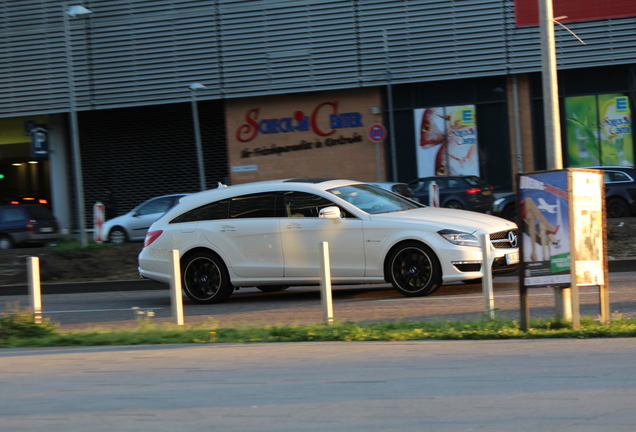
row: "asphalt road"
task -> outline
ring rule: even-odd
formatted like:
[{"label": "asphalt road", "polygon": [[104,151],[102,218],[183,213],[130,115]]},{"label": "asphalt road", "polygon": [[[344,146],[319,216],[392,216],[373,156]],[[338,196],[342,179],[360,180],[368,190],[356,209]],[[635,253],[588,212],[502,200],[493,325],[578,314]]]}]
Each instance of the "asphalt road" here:
[{"label": "asphalt road", "polygon": [[[99,327],[103,328],[136,327],[139,318],[156,322],[172,322],[170,296],[167,286],[151,282],[133,282],[119,285],[79,284],[43,288],[43,314],[59,325],[62,331]],[[483,316],[485,308],[481,285],[458,284],[444,286],[431,297],[405,298],[387,285],[333,287],[334,321],[417,320],[432,320],[437,319],[454,320],[473,319]],[[323,322],[319,287],[294,287],[278,293],[263,293],[254,288],[241,289],[233,294],[227,302],[214,305],[197,305],[184,296],[185,324],[213,323],[218,326],[287,325],[317,323]],[[610,312],[628,317],[636,316],[635,272],[609,272]],[[495,278],[494,285],[496,316],[519,319],[519,302],[518,281],[516,277]],[[530,314],[531,318],[555,316],[556,312],[553,288],[530,289]],[[598,287],[580,288],[581,315],[594,316],[599,315]],[[7,291],[1,299],[3,306],[17,304],[28,308],[29,298],[22,288],[22,295]],[[119,286],[121,290],[110,292]]]},{"label": "asphalt road", "polygon": [[308,432],[342,431],[457,432],[633,432],[636,421],[636,338],[619,339],[467,341],[338,342],[247,344],[223,344],[21,349],[0,349],[0,431],[95,432],[131,431]]}]

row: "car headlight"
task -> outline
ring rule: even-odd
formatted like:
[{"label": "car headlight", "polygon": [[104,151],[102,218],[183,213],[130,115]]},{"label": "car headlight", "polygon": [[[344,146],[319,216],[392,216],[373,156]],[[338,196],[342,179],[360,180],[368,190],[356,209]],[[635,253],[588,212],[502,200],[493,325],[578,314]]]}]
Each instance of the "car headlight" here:
[{"label": "car headlight", "polygon": [[467,246],[480,247],[481,245],[478,238],[472,234],[460,231],[448,229],[445,229],[437,232],[440,235],[448,241],[456,245]]}]

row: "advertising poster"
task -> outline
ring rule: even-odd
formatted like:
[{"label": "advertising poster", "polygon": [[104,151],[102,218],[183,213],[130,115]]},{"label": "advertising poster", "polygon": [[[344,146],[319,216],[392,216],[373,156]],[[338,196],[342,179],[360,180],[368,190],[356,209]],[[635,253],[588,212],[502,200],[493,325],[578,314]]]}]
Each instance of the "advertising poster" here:
[{"label": "advertising poster", "polygon": [[418,173],[419,177],[450,175],[479,175],[478,141],[474,105],[439,107],[414,110],[414,117]]},{"label": "advertising poster", "polygon": [[521,223],[522,243],[522,256],[524,284],[528,286],[556,286],[569,285],[571,280],[570,251],[570,235],[567,178],[567,171],[553,171],[519,176],[519,215]]},{"label": "advertising poster", "polygon": [[611,94],[607,95],[598,95],[600,130],[601,161],[603,166],[633,166],[634,164],[632,141],[631,116],[628,97],[620,94]]},{"label": "advertising poster", "polygon": [[573,230],[576,234],[574,239],[575,247],[575,257],[576,283],[580,286],[592,285],[592,286],[604,284],[603,255],[603,219],[602,214],[603,194],[603,175],[597,172],[572,171],[572,222]]},{"label": "advertising poster", "polygon": [[590,94],[589,96],[569,97],[565,100],[567,146],[568,150],[570,166],[578,167],[595,166],[600,165],[601,158],[600,153],[598,115],[596,96]]},{"label": "advertising poster", "polygon": [[603,95],[594,95],[565,98],[566,127],[567,145],[569,156],[569,165],[573,167],[606,166],[633,166],[634,162],[631,122],[631,114],[628,97],[620,94],[607,94]]}]

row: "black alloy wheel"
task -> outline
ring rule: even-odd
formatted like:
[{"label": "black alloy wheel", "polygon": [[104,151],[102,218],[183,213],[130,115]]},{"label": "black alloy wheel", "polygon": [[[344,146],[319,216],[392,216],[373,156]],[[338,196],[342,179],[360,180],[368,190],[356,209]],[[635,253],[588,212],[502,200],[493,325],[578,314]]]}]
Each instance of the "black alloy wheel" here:
[{"label": "black alloy wheel", "polygon": [[446,203],[445,207],[453,209],[463,209],[465,208],[463,204],[462,204],[458,201],[453,200]]},{"label": "black alloy wheel", "polygon": [[196,303],[203,304],[212,304],[221,302],[227,299],[232,293],[234,289],[230,282],[227,268],[221,259],[211,253],[200,251],[186,256],[182,260],[182,286],[187,296]]},{"label": "black alloy wheel", "polygon": [[623,199],[619,198],[612,198],[608,200],[606,208],[607,217],[611,218],[615,218],[630,217],[630,210],[628,205]]},{"label": "black alloy wheel", "polygon": [[442,276],[441,267],[438,259],[432,250],[428,247],[418,242],[407,242],[400,245],[390,254],[388,262],[388,273],[389,279],[398,292],[406,296],[412,297],[419,296],[425,296],[433,293],[439,289],[442,284]]}]

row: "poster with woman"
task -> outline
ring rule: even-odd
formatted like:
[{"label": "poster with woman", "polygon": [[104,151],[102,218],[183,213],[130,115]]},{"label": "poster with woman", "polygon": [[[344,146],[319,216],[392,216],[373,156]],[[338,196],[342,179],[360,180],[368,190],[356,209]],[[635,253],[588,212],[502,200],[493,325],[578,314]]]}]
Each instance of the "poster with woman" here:
[{"label": "poster with woman", "polygon": [[462,106],[438,107],[419,109],[414,110],[414,117],[418,173],[419,177],[451,175],[479,175],[479,168],[477,131],[475,119],[475,105],[464,105]]}]

